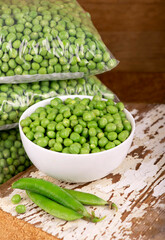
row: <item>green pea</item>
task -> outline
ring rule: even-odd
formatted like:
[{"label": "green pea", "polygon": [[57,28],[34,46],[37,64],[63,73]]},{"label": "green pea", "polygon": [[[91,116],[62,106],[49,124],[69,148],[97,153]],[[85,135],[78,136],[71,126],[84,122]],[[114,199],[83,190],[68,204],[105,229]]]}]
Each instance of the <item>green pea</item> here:
[{"label": "green pea", "polygon": [[56,117],[55,121],[57,122],[57,123],[62,121],[63,119],[63,115],[62,114],[58,114]]},{"label": "green pea", "polygon": [[122,132],[123,128],[124,128],[123,124],[119,122],[119,123],[116,124],[116,132],[118,133]]},{"label": "green pea", "polygon": [[118,140],[122,142],[123,142],[128,138],[129,134],[130,133],[126,130],[123,131],[118,134]]},{"label": "green pea", "polygon": [[132,129],[131,123],[126,120],[124,122],[123,120],[124,129],[130,132]]},{"label": "green pea", "polygon": [[67,138],[65,139],[64,140],[64,146],[68,147],[73,144],[73,141],[71,139]]},{"label": "green pea", "polygon": [[118,102],[115,106],[121,111],[125,110],[124,109],[124,104],[122,102]]},{"label": "green pea", "polygon": [[115,132],[109,132],[107,136],[107,137],[110,141],[114,141],[117,137],[117,133]]},{"label": "green pea", "polygon": [[11,175],[15,175],[15,173],[16,169],[14,165],[11,165],[7,168],[9,168],[9,171]]},{"label": "green pea", "polygon": [[21,196],[18,194],[17,194],[13,195],[13,197],[11,199],[12,203],[14,204],[18,204],[21,200]]},{"label": "green pea", "polygon": [[43,58],[41,55],[35,55],[33,58],[33,59],[35,62],[40,63],[42,62]]},{"label": "green pea", "polygon": [[36,126],[35,131],[36,132],[46,133],[45,132],[45,131],[44,127],[40,126]]},{"label": "green pea", "polygon": [[62,144],[58,142],[57,141],[54,145],[54,150],[57,152],[61,152],[62,150]]},{"label": "green pea", "polygon": [[70,145],[69,148],[69,152],[72,154],[79,154],[80,152],[80,148],[74,143]]},{"label": "green pea", "polygon": [[120,117],[124,119],[125,117],[126,119],[126,115],[123,111],[119,111],[119,113]]},{"label": "green pea", "polygon": [[111,114],[114,114],[118,112],[118,108],[114,106],[110,106],[112,105],[108,106],[107,107],[107,112]]},{"label": "green pea", "polygon": [[16,75],[21,75],[23,71],[21,66],[17,66],[14,71]]},{"label": "green pea", "polygon": [[55,132],[53,131],[48,131],[47,134],[48,137],[52,139],[55,138]]},{"label": "green pea", "polygon": [[91,153],[96,153],[100,152],[100,149],[97,147],[96,147],[92,149]]},{"label": "green pea", "polygon": [[78,120],[78,121],[80,125],[84,128],[87,126],[86,122],[81,119]]},{"label": "green pea", "polygon": [[50,122],[47,118],[43,118],[41,121],[41,126],[44,128],[48,127],[47,126]]},{"label": "green pea", "polygon": [[104,137],[104,133],[103,132],[99,132],[97,135],[97,138],[100,139],[103,137]]},{"label": "green pea", "polygon": [[105,137],[103,137],[99,139],[98,143],[101,148],[105,146],[108,142],[108,139]]},{"label": "green pea", "polygon": [[105,117],[103,117],[98,120],[98,124],[100,128],[103,128],[107,125],[108,121]]},{"label": "green pea", "polygon": [[81,134],[80,133],[82,132],[83,128],[80,124],[77,124],[74,128],[74,132]]},{"label": "green pea", "polygon": [[18,207],[17,205],[15,209],[18,214],[22,214],[26,212],[26,207],[23,205],[18,205]]},{"label": "green pea", "polygon": [[105,131],[108,132],[114,132],[116,129],[116,125],[113,123],[108,123],[105,128]]},{"label": "green pea", "polygon": [[19,40],[15,40],[12,45],[14,45],[12,46],[16,49],[20,49],[19,48],[21,44],[21,41]]},{"label": "green pea", "polygon": [[64,139],[68,138],[71,132],[71,129],[69,128],[64,128],[66,129],[62,129],[60,132],[60,137],[64,138]]},{"label": "green pea", "polygon": [[60,131],[65,128],[63,124],[61,123],[63,122],[60,122],[56,124],[56,130],[59,131]]},{"label": "green pea", "polygon": [[89,136],[94,137],[92,136],[96,136],[97,132],[95,128],[89,128]]},{"label": "green pea", "polygon": [[56,141],[54,140],[56,139],[50,139],[48,143],[48,145],[51,149],[52,147],[54,151],[54,148],[53,148]]},{"label": "green pea", "polygon": [[70,122],[71,127],[75,127],[74,126],[78,125],[78,120],[76,119],[71,120],[71,124]]},{"label": "green pea", "polygon": [[72,132],[70,136],[70,139],[74,142],[79,142],[80,140],[80,135],[78,133],[74,132]]},{"label": "green pea", "polygon": [[108,150],[115,147],[115,143],[113,142],[108,142],[105,146],[105,150]]},{"label": "green pea", "polygon": [[92,121],[95,117],[94,113],[92,112],[85,112],[83,115],[83,119],[85,122]]},{"label": "green pea", "polygon": [[89,152],[89,149],[85,148],[81,148],[80,153],[81,154],[89,154],[90,150]]},{"label": "green pea", "polygon": [[48,140],[46,138],[42,137],[40,139],[39,137],[36,141],[37,145],[39,145],[41,147],[46,147],[48,144]]},{"label": "green pea", "polygon": [[7,63],[3,63],[1,67],[2,72],[8,72],[9,68]]},{"label": "green pea", "polygon": [[114,121],[114,117],[113,119],[112,115],[107,115],[103,116],[107,119],[108,123],[110,123]]},{"label": "green pea", "polygon": [[120,141],[116,139],[116,140],[113,141],[113,143],[117,146],[121,144],[121,142]]},{"label": "green pea", "polygon": [[97,128],[98,125],[96,121],[91,121],[89,122],[88,122],[87,126],[88,124],[88,128]]}]

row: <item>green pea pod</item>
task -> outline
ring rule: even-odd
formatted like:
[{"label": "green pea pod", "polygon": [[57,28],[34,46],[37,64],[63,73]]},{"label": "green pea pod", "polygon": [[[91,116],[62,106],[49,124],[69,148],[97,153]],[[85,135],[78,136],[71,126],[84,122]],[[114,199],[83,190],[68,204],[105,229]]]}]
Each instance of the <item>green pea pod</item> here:
[{"label": "green pea pod", "polygon": [[82,218],[84,216],[81,214],[76,212],[71,209],[65,207],[53,201],[46,197],[36,193],[30,191],[26,191],[26,192],[28,196],[35,204],[48,213],[56,217],[67,221],[71,221]]},{"label": "green pea pod", "polygon": [[22,178],[13,183],[12,188],[16,188],[20,189],[27,190],[40,194],[53,200],[60,204],[73,210],[81,214],[85,217],[89,219],[89,221],[93,221],[93,217],[89,214],[84,206],[76,199],[60,187],[50,182],[46,181],[42,179],[28,178]]},{"label": "green pea pod", "polygon": [[65,189],[64,187],[64,190],[74,197],[80,202],[85,205],[99,206],[103,206],[107,205],[111,208],[109,209],[115,209],[117,212],[118,208],[117,205],[114,203],[110,201],[106,201],[100,198],[93,194],[87,193],[82,192],[69,189]]}]

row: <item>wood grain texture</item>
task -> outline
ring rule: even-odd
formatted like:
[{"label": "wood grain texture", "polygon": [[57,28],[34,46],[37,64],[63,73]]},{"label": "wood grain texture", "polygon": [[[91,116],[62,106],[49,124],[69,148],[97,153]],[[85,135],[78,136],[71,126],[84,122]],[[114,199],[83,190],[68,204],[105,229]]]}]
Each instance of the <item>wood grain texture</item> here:
[{"label": "wood grain texture", "polygon": [[[24,225],[26,221],[33,225],[28,225],[28,230],[33,231],[34,226],[40,228],[46,232],[55,236],[55,238],[66,240],[111,240],[115,239],[140,240],[163,240],[165,235],[165,230],[164,226],[165,222],[165,160],[164,155],[165,141],[164,137],[165,125],[165,105],[141,104],[128,104],[127,107],[133,113],[136,123],[136,131],[132,146],[128,155],[120,167],[104,178],[90,183],[80,185],[61,182],[46,176],[38,171],[32,166],[29,172],[30,177],[37,177],[46,179],[64,187],[80,190],[93,193],[107,200],[111,200],[117,203],[119,210],[116,214],[105,207],[100,207],[88,208],[88,210],[95,210],[96,214],[101,216],[106,215],[105,220],[97,224],[87,223],[82,220],[69,223],[56,219],[45,213],[35,206],[27,197],[23,190],[15,190],[11,194],[10,187],[12,180],[2,185],[0,188],[1,195],[0,200],[0,205],[2,209],[23,220],[23,222],[14,218],[14,225],[9,226],[7,221],[3,227],[3,221],[0,222],[0,228],[8,232],[12,237],[12,232],[21,223]],[[10,201],[11,197],[14,193],[20,193],[23,199],[21,202],[27,206],[27,213],[22,215],[16,215],[14,208]],[[41,230],[35,229],[36,234],[42,237]],[[0,216],[5,217],[8,216],[1,211]],[[21,233],[26,234],[27,228],[23,229]],[[4,234],[0,240],[7,240]],[[22,236],[18,235],[17,240],[22,240]],[[24,176],[29,175],[27,170]]]},{"label": "wood grain texture", "polygon": [[138,73],[128,72],[130,73],[124,72],[116,72],[112,71],[114,72],[108,72],[100,75],[99,77],[102,82],[117,95],[120,100],[124,102],[147,103],[165,103],[165,73]]},{"label": "wood grain texture", "polygon": [[121,0],[116,1],[114,0],[89,0],[91,1],[83,0],[79,0],[79,2],[84,8],[86,10],[90,12],[93,21],[107,46],[121,63],[113,70],[116,71],[147,72],[164,72],[165,70],[165,17],[164,13],[165,11],[165,1],[161,0],[146,0],[142,1],[126,0],[127,1]]}]

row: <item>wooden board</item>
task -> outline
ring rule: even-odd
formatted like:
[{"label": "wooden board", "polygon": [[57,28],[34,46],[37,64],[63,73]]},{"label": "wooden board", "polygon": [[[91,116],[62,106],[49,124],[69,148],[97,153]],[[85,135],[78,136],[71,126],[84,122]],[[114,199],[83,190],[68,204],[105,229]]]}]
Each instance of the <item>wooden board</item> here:
[{"label": "wooden board", "polygon": [[[0,223],[0,240],[16,239],[19,240],[25,239],[36,240],[46,239],[81,240],[91,240],[95,239],[100,240],[120,239],[161,240],[165,239],[165,231],[164,227],[165,221],[165,160],[164,156],[165,142],[164,134],[165,132],[165,105],[153,105],[139,104],[133,105],[129,104],[127,109],[130,109],[135,117],[136,123],[136,130],[133,144],[126,158],[121,165],[121,166],[104,178],[87,184],[72,184],[61,182],[46,176],[32,167],[24,173],[12,179],[0,187],[0,206],[2,210],[0,212],[0,218],[3,219]],[[120,210],[116,213],[106,207],[88,207],[89,211],[94,210],[98,216],[107,216],[103,221],[96,224],[80,220],[72,222],[67,222],[57,219],[42,211],[31,202],[23,191],[19,190],[12,191],[10,187],[12,183],[17,177],[28,176],[42,178],[53,182],[61,186],[93,193],[107,200],[111,200],[117,203]],[[20,193],[23,199],[21,202],[27,206],[27,212],[22,215],[17,215],[10,200],[14,193]]]},{"label": "wooden board", "polygon": [[107,46],[121,63],[113,71],[139,72],[164,72],[165,68],[165,44],[164,46],[165,38],[165,0],[78,0],[85,10],[89,12],[95,25]]},{"label": "wooden board", "polygon": [[114,72],[109,72],[99,75],[99,79],[110,89],[117,95],[120,100],[125,102],[146,103],[165,103],[165,73],[137,73],[129,72],[131,73],[123,72],[118,72],[112,71]]}]

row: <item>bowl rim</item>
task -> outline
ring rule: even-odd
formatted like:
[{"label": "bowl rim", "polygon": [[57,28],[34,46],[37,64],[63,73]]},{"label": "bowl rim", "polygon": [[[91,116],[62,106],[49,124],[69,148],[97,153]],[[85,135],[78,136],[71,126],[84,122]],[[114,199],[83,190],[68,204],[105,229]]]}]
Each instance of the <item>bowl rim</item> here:
[{"label": "bowl rim", "polygon": [[[27,141],[28,142],[36,147],[40,150],[41,149],[44,151],[50,152],[53,154],[67,156],[76,156],[80,158],[84,156],[88,156],[90,155],[94,156],[97,155],[102,154],[105,152],[111,152],[116,150],[120,148],[121,146],[122,145],[127,143],[131,137],[133,137],[135,130],[135,120],[131,113],[125,108],[124,107],[124,112],[125,112],[127,116],[128,114],[131,121],[132,130],[131,133],[127,139],[123,142],[117,146],[115,146],[115,147],[101,152],[85,154],[73,154],[58,152],[54,151],[41,147],[33,142],[27,138],[23,131],[21,126],[20,123],[27,111],[29,111],[34,108],[35,108],[42,103],[48,103],[43,106],[48,105],[50,101],[55,98],[62,98],[62,100],[64,100],[68,98],[74,98],[78,97],[82,99],[84,98],[88,98],[91,99],[95,96],[81,95],[62,95],[55,97],[46,99],[36,103],[31,106],[24,111],[19,120],[19,129],[20,133],[24,136]],[[101,98],[103,99],[101,100],[107,101],[108,99]]]}]

